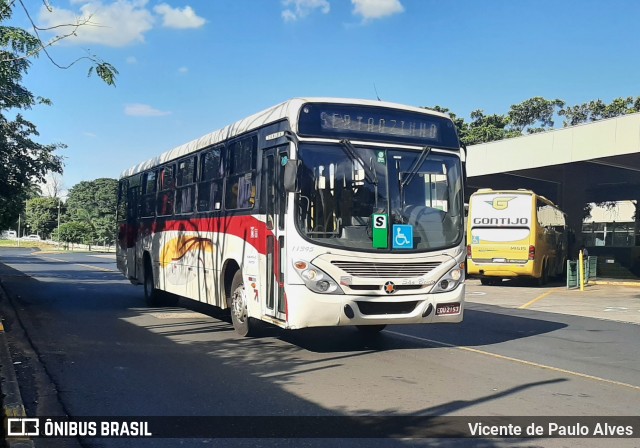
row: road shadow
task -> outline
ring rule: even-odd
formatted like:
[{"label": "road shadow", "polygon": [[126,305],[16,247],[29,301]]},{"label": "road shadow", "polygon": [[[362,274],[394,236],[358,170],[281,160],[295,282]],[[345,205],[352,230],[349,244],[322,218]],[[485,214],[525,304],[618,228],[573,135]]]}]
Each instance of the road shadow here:
[{"label": "road shadow", "polygon": [[[183,300],[180,307],[150,309],[143,306],[142,290],[125,282],[42,282],[1,265],[3,285],[10,291],[10,298],[1,305],[10,306],[17,316],[7,327],[22,326],[34,351],[23,359],[23,364],[42,363],[68,416],[88,415],[269,416],[329,416],[341,419],[347,438],[335,439],[337,432],[328,427],[314,438],[290,439],[277,438],[254,440],[225,439],[222,446],[408,447],[413,446],[456,447],[460,446],[491,447],[516,446],[515,440],[457,438],[467,435],[465,421],[477,421],[477,417],[466,417],[457,421],[439,420],[435,418],[520,394],[526,390],[546,387],[566,380],[556,377],[545,381],[519,381],[518,385],[468,399],[453,389],[450,400],[434,403],[425,395],[425,405],[417,411],[405,414],[383,402],[379,409],[363,409],[358,413],[365,418],[348,419],[350,396],[355,391],[337,388],[345,407],[329,408],[290,390],[310,374],[329,370],[336,379],[351,374],[346,361],[355,357],[380,356],[380,351],[425,348],[424,345],[383,334],[373,340],[364,338],[353,328],[315,329],[287,332],[266,327],[263,338],[241,338],[236,335],[222,313],[204,305]],[[439,427],[444,438],[407,440],[401,438],[422,436],[413,417],[424,417],[422,425]],[[178,440],[136,440],[135,446],[175,447]],[[208,316],[188,319],[159,318],[153,314],[185,313],[187,309]],[[28,415],[38,415],[38,390],[33,390],[27,405]],[[381,433],[380,420],[367,419],[368,414],[398,418]],[[126,446],[132,442],[101,439],[99,445],[107,447]],[[374,370],[362,371],[363,380],[379,375]],[[381,438],[348,438],[349,434],[374,435]],[[187,439],[186,447],[199,442]],[[508,326],[515,327],[520,320],[515,319]],[[14,353],[21,348],[14,340]],[[509,335],[495,340],[509,340]],[[85,438],[83,444],[94,444]],[[445,326],[460,329],[459,325]]]}]

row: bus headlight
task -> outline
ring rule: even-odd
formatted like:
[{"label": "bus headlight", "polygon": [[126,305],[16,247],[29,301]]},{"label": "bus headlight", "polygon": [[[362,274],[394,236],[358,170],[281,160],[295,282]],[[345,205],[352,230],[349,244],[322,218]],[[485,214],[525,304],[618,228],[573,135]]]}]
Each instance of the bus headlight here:
[{"label": "bus headlight", "polygon": [[460,264],[462,265],[457,265],[438,280],[430,292],[433,293],[438,293],[447,292],[455,289],[464,279],[464,264]]},{"label": "bus headlight", "polygon": [[343,294],[342,290],[336,282],[327,274],[322,270],[309,262],[301,260],[293,261],[293,265],[296,271],[310,290],[319,293],[328,293]]}]

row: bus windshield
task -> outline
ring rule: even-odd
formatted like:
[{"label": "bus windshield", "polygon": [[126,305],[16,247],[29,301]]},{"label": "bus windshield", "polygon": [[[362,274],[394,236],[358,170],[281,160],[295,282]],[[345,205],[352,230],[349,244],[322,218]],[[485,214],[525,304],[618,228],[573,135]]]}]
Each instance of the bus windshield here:
[{"label": "bus windshield", "polygon": [[[371,214],[387,214],[391,224],[405,224],[413,226],[413,250],[425,251],[446,248],[459,243],[463,235],[462,223],[463,217],[462,176],[458,157],[429,150],[422,151],[391,148],[353,146],[344,140],[341,144],[329,144],[301,143],[299,149],[300,166],[298,183],[300,192],[298,196],[297,226],[302,235],[318,244],[352,249],[373,250]],[[374,249],[378,251],[388,251],[393,249]]]}]

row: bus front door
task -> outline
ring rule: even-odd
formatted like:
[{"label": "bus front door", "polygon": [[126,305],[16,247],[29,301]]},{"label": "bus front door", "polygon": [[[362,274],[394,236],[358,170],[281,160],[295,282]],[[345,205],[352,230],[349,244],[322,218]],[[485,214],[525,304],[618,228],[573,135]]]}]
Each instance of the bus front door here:
[{"label": "bus front door", "polygon": [[283,176],[284,170],[282,162],[287,160],[288,148],[282,147],[266,150],[263,155],[262,166],[262,203],[265,207],[266,219],[266,246],[265,250],[266,258],[263,273],[266,294],[263,303],[263,311],[265,315],[281,320],[286,320],[286,299],[284,293],[284,265],[285,244],[284,230],[286,203],[286,194],[283,187]]}]

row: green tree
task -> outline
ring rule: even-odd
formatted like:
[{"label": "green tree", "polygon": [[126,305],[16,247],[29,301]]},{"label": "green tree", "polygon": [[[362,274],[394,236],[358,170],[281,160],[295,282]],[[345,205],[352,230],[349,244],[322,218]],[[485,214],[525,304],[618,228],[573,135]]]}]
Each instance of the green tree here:
[{"label": "green tree", "polygon": [[427,107],[423,107],[424,109],[428,109],[437,111],[443,113],[448,114],[451,118],[456,128],[459,137],[463,142],[465,136],[467,132],[468,125],[465,123],[463,118],[459,118],[456,114],[452,112],[447,108],[440,106],[436,105],[436,106]]},{"label": "green tree", "polygon": [[91,234],[91,228],[87,224],[79,222],[68,222],[60,225],[60,227],[53,233],[54,240],[63,242],[67,244],[71,243],[73,244],[86,243],[87,239],[87,236]]},{"label": "green tree", "polygon": [[36,233],[43,237],[50,235],[57,225],[58,209],[58,199],[47,197],[38,197],[26,201],[26,208],[25,212],[26,218],[26,223],[32,230],[32,232]]},{"label": "green tree", "polygon": [[564,126],[569,126],[597,121],[603,119],[612,118],[627,114],[640,112],[640,97],[630,97],[624,98],[620,97],[615,99],[608,105],[600,99],[577,105],[563,108],[559,111],[559,115],[564,116]]},{"label": "green tree", "polygon": [[541,97],[534,97],[517,104],[511,106],[508,115],[509,124],[512,129],[521,133],[527,132],[529,134],[548,130],[554,127],[554,123],[553,117],[557,113],[565,106],[565,101],[558,99],[552,100],[548,100]]},{"label": "green tree", "polygon": [[116,212],[118,183],[116,179],[106,178],[102,178],[91,181],[82,181],[70,189],[67,202],[67,217],[68,221],[84,223],[89,229],[90,244],[103,243],[111,243],[115,240],[116,226]]},{"label": "green tree", "polygon": [[[14,8],[19,9],[25,16],[31,26],[30,30],[9,26],[0,27],[0,34],[3,38],[3,45],[13,49],[13,54],[3,54],[0,58],[0,63],[11,62],[18,60],[24,61],[44,54],[47,59],[56,67],[60,69],[68,69],[81,61],[90,62],[88,77],[95,73],[108,85],[114,85],[118,72],[116,68],[96,55],[90,54],[78,58],[68,64],[60,63],[54,58],[50,51],[53,45],[65,39],[74,36],[79,27],[96,25],[91,22],[92,16],[77,19],[73,22],[60,24],[50,28],[42,27],[35,23],[29,10],[23,0],[0,0],[0,22],[6,21],[13,16]],[[54,31],[59,33],[50,40],[45,42],[41,37],[41,33]],[[52,8],[47,0],[42,1],[47,11],[52,12]]]},{"label": "green tree", "polygon": [[[20,83],[31,62],[24,56],[33,51],[35,44],[32,39],[23,37],[19,29],[0,26],[0,207],[4,212],[4,219],[15,221],[22,208],[22,203],[28,194],[27,189],[38,181],[42,180],[48,171],[62,172],[62,160],[53,152],[64,145],[57,144],[45,145],[32,140],[39,135],[35,126],[15,110],[27,110],[38,104],[50,104],[47,99],[36,97]],[[0,0],[0,23],[9,19],[11,15],[11,8],[6,1]]]},{"label": "green tree", "polygon": [[460,139],[464,144],[469,145],[483,143],[522,135],[520,131],[509,129],[509,120],[507,116],[495,114],[486,116],[482,110],[474,110],[471,114],[471,123],[465,123],[464,119],[459,117],[447,108],[437,105],[423,108],[434,110],[440,112],[449,114],[455,125]]},{"label": "green tree", "polygon": [[[30,189],[39,182],[42,182],[47,172],[61,173],[63,167],[62,160],[54,151],[65,146],[59,143],[45,144],[36,141],[39,134],[35,125],[24,118],[20,111],[32,109],[35,105],[51,105],[51,101],[45,98],[36,96],[22,85],[23,77],[30,69],[31,59],[43,54],[57,67],[65,69],[82,60],[88,60],[91,64],[89,74],[95,72],[107,84],[114,85],[117,69],[93,55],[82,57],[66,65],[57,63],[49,51],[52,44],[72,35],[79,26],[89,26],[90,18],[57,27],[58,31],[67,31],[47,43],[40,38],[40,33],[47,30],[34,23],[28,10],[22,0],[0,0],[0,207],[1,212],[0,221],[3,228],[12,225],[18,220],[18,216],[24,209],[24,201],[31,196]],[[31,30],[10,26],[1,26],[13,18],[14,8],[25,14],[31,25]],[[48,1],[44,1],[44,5],[48,8]]]},{"label": "green tree", "polygon": [[471,113],[472,120],[469,124],[466,134],[462,137],[465,144],[470,145],[494,141],[512,137],[520,136],[522,132],[515,130],[508,129],[509,120],[506,116],[497,114],[487,115],[481,110],[476,110]]}]

